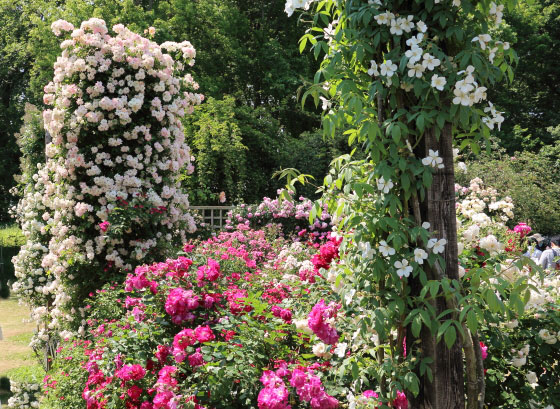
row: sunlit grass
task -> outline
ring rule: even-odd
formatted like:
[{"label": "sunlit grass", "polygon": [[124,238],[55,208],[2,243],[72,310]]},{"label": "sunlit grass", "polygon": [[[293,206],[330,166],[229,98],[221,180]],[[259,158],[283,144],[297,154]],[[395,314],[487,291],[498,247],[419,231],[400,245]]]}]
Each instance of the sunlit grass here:
[{"label": "sunlit grass", "polygon": [[20,228],[17,225],[13,224],[9,225],[0,226],[0,246],[5,247],[17,247],[23,245],[25,242],[25,238],[22,233]]}]

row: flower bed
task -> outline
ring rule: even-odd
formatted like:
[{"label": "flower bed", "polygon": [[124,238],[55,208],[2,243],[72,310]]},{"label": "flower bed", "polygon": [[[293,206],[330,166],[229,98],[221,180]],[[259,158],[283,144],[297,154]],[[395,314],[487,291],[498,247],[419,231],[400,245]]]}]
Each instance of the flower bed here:
[{"label": "flower bed", "polygon": [[124,288],[112,286],[98,292],[90,309],[90,341],[81,342],[69,341],[60,351],[57,374],[48,381],[48,400],[53,405],[60,400],[79,402],[79,394],[86,401],[88,408],[110,407],[110,402],[122,400],[127,407],[150,408],[197,407],[289,407],[289,400],[306,401],[314,408],[337,408],[341,392],[331,370],[336,361],[346,356],[346,347],[337,331],[337,315],[340,307],[329,288],[330,284],[321,274],[337,259],[337,240],[333,238],[318,251],[314,246],[303,243],[289,243],[281,239],[267,241],[265,232],[241,228],[232,232],[223,233],[196,246],[185,245],[185,255],[165,262],[139,267],[127,278]]},{"label": "flower bed", "polygon": [[[204,241],[187,243],[178,258],[136,268],[123,285],[110,285],[90,296],[87,341],[67,340],[60,349],[56,368],[45,382],[47,407],[79,408],[108,408],[118,404],[128,408],[152,409],[167,408],[338,408],[408,407],[408,398],[397,384],[389,393],[389,400],[381,398],[379,376],[385,368],[377,363],[378,350],[390,348],[396,341],[396,333],[384,334],[385,342],[371,326],[368,338],[362,335],[363,326],[378,316],[359,307],[367,292],[351,288],[353,281],[345,261],[355,253],[364,258],[374,250],[391,256],[391,247],[386,243],[376,249],[346,246],[348,254],[340,254],[341,238],[331,235],[319,244],[310,236],[306,242],[275,237],[276,227],[255,230],[240,222],[237,228]],[[464,281],[486,278],[482,271],[494,271],[494,277],[479,284],[479,291],[490,291],[500,298],[500,291],[510,291],[509,282],[527,282],[531,301],[517,314],[509,305],[510,322],[499,323],[492,309],[485,305],[473,306],[488,315],[489,326],[480,326],[480,352],[486,368],[487,402],[498,406],[513,402],[536,406],[557,403],[558,388],[554,381],[558,376],[558,296],[559,280],[550,277],[539,283],[526,262],[516,258],[528,228],[522,224],[512,231],[505,226],[503,216],[512,211],[507,200],[499,201],[492,189],[483,189],[475,180],[468,189],[459,189],[459,251]],[[415,253],[418,262],[426,260],[427,251],[435,253],[438,243],[432,240],[422,252]],[[402,261],[402,281],[406,280],[407,265]],[[513,266],[520,266],[514,274],[507,271]]]}]

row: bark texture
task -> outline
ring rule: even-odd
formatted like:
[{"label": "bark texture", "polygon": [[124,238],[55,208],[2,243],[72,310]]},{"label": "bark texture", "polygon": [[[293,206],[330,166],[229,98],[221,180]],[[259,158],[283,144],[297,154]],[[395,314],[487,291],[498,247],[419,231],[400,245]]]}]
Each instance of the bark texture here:
[{"label": "bark texture", "polygon": [[[458,279],[457,233],[455,203],[455,187],[451,125],[447,123],[438,139],[433,129],[427,129],[423,136],[423,140],[417,147],[416,155],[420,157],[426,157],[430,149],[439,152],[439,156],[443,159],[444,169],[438,169],[434,172],[432,186],[427,190],[424,200],[419,203],[421,219],[430,223],[435,238],[448,240],[442,255],[446,264],[428,272],[430,279],[437,279],[444,275],[450,278]],[[419,396],[411,399],[411,409],[464,409],[465,405],[462,346],[460,335],[450,350],[442,339],[438,344],[428,329],[423,327],[419,342],[419,348],[424,357],[433,357],[434,361],[431,367],[433,375],[433,383],[425,375],[421,377],[421,388]],[[435,306],[439,314],[447,308],[445,300],[441,297],[437,299]],[[412,287],[413,293],[418,293],[421,289],[420,283],[416,282]],[[418,349],[418,342],[410,347]]]}]

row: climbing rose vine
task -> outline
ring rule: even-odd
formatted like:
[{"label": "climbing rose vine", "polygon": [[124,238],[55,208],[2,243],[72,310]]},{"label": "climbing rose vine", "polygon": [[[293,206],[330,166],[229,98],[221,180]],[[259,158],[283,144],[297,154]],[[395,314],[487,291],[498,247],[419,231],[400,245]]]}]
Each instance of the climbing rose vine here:
[{"label": "climbing rose vine", "polygon": [[185,142],[181,118],[203,100],[203,95],[196,93],[198,86],[186,69],[194,64],[196,52],[189,42],[166,42],[160,45],[129,30],[121,24],[114,25],[111,34],[103,20],[92,18],[76,28],[69,22],[58,20],[51,25],[56,36],[69,31],[71,36],[61,43],[62,53],[54,65],[54,78],[45,88],[44,103],[52,108],[43,111],[44,125],[53,141],[46,148],[47,159],[33,178],[36,184],[24,197],[18,207],[18,216],[29,240],[15,260],[18,281],[14,289],[36,307],[36,315],[52,318],[51,326],[56,327],[59,320],[73,321],[81,300],[91,290],[134,269],[137,264],[162,257],[170,246],[184,241],[184,231],[195,231],[194,221],[187,211],[189,195],[181,189],[176,176],[180,169],[193,170],[189,148]]}]

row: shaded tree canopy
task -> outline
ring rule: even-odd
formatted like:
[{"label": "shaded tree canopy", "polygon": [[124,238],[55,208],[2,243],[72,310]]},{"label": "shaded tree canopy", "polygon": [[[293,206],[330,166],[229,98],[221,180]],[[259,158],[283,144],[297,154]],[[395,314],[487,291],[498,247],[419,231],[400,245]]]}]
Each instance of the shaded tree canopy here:
[{"label": "shaded tree canopy", "polygon": [[[54,63],[60,50],[57,39],[50,30],[51,22],[61,18],[76,24],[91,17],[103,18],[109,26],[120,22],[140,33],[151,26],[156,27],[155,41],[190,40],[198,51],[193,73],[205,95],[224,102],[226,95],[233,97],[240,138],[247,147],[247,171],[254,175],[255,189],[243,190],[273,195],[277,184],[270,180],[273,171],[283,167],[298,167],[301,171],[322,177],[334,151],[347,150],[343,143],[324,141],[316,130],[319,126],[317,111],[311,101],[302,110],[298,97],[302,85],[311,80],[319,65],[311,54],[299,52],[298,41],[306,27],[284,13],[285,0],[97,0],[93,2],[82,0],[0,0],[0,95],[2,106],[0,112],[0,172],[4,176],[0,182],[0,222],[9,221],[8,208],[15,200],[8,192],[15,183],[11,175],[18,173],[18,151],[14,137],[21,126],[25,103],[29,102],[41,109],[43,88],[52,76]],[[560,67],[552,62],[558,60],[560,49],[560,7],[555,0],[522,0],[521,7],[505,16],[509,25],[502,34],[505,40],[512,42],[520,58],[514,84],[510,87],[489,90],[498,107],[505,111],[506,120],[500,132],[496,132],[502,146],[510,152],[526,149],[535,151],[559,139],[556,133],[546,131],[547,127],[558,126],[557,113],[560,109],[557,81],[560,76]],[[262,147],[274,138],[279,153],[268,157],[269,163],[259,160],[260,151],[251,152],[250,140]],[[249,193],[236,196],[238,200],[254,201]],[[216,180],[206,180],[206,186],[217,185]],[[309,143],[312,148],[298,151]],[[237,193],[227,192],[232,199]]]}]

